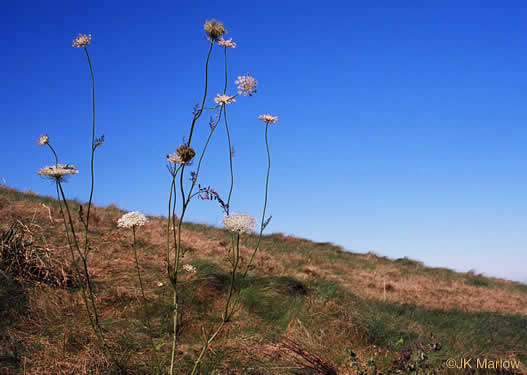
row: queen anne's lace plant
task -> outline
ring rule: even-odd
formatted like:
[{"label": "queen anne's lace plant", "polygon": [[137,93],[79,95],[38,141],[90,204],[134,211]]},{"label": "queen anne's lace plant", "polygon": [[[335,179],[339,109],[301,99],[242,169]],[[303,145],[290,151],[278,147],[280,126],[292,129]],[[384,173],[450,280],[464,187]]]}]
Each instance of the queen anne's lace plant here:
[{"label": "queen anne's lace plant", "polygon": [[118,227],[123,228],[132,228],[138,226],[142,226],[147,222],[147,218],[142,214],[136,211],[134,212],[130,212],[126,214],[123,215],[118,221]]},{"label": "queen anne's lace plant", "polygon": [[92,39],[92,35],[90,34],[88,35],[84,34],[84,35],[79,33],[79,35],[75,40],[74,38],[72,47],[80,48],[84,48],[89,44],[90,44]]},{"label": "queen anne's lace plant", "polygon": [[232,38],[228,39],[230,40],[224,40],[223,38],[219,38],[217,42],[220,46],[232,48],[234,49],[236,47],[236,43],[234,42],[232,42]]},{"label": "queen anne's lace plant", "polygon": [[41,146],[47,145],[49,142],[49,136],[46,134],[40,136],[38,141],[37,142],[38,145]]},{"label": "queen anne's lace plant", "polygon": [[217,95],[214,99],[215,103],[218,104],[224,105],[225,104],[231,104],[237,101],[232,97],[227,95],[223,95],[217,94]]},{"label": "queen anne's lace plant", "polygon": [[257,82],[248,72],[246,76],[239,76],[238,78],[235,82],[238,86],[238,94],[242,95],[242,92],[244,96],[252,96],[253,93],[256,93]]},{"label": "queen anne's lace plant", "polygon": [[256,226],[255,219],[253,216],[248,215],[244,213],[240,214],[233,213],[223,218],[223,223],[226,229],[233,232],[239,232],[237,233],[245,232],[249,233]]},{"label": "queen anne's lace plant", "polygon": [[42,176],[60,181],[60,180],[64,179],[65,176],[69,175],[78,174],[78,171],[74,165],[56,164],[58,165],[48,166],[40,169],[37,173]]},{"label": "queen anne's lace plant", "polygon": [[264,114],[266,115],[260,115],[258,118],[262,120],[268,124],[272,124],[277,122],[278,121],[278,117],[273,116],[269,114]]}]

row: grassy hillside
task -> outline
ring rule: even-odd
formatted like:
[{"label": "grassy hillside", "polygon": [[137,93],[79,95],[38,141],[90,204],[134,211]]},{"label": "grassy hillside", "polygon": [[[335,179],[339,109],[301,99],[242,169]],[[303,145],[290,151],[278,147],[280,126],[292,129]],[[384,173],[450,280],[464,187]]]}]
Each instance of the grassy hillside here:
[{"label": "grassy hillside", "polygon": [[[265,236],[250,274],[236,286],[244,290],[239,310],[212,345],[200,371],[204,374],[354,374],[360,373],[407,374],[527,374],[527,285],[468,273],[459,273],[443,268],[430,268],[407,258],[395,260],[373,254],[353,254],[329,243],[319,243],[279,234]],[[105,358],[90,327],[77,283],[70,267],[70,257],[58,204],[54,199],[0,187],[0,374],[108,374],[117,372]],[[150,317],[155,340],[165,367],[170,364],[171,290],[166,274],[166,219],[153,217],[137,231],[138,251],[148,304],[146,311],[141,305],[130,232],[117,228],[116,221],[124,212],[115,206],[96,207],[93,218],[89,264],[104,328],[112,352],[118,356],[130,374],[150,374],[152,369],[151,350],[144,319]],[[184,274],[181,301],[183,312],[179,333],[178,373],[188,373],[201,347],[201,337],[220,317],[229,281],[227,258],[230,236],[224,230],[188,222],[183,229],[184,262],[194,266],[198,272]],[[519,370],[475,369],[477,361],[514,360],[522,362]],[[448,358],[472,358],[472,369],[447,369]],[[244,263],[248,261],[257,236],[243,237],[241,252]],[[80,233],[82,225],[78,216],[80,202],[70,202]]]}]

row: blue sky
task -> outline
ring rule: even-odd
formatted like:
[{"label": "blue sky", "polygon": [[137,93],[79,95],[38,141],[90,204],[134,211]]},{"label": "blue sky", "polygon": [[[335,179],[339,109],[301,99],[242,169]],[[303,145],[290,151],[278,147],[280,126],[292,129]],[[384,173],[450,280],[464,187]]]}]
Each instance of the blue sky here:
[{"label": "blue sky", "polygon": [[[97,135],[105,134],[106,142],[96,153],[95,204],[116,204],[125,209],[165,215],[170,179],[166,166],[165,154],[174,152],[188,133],[194,105],[201,101],[204,79],[204,65],[208,47],[203,30],[204,21],[213,17],[223,22],[238,47],[229,51],[229,92],[235,93],[235,77],[250,72],[259,82],[259,91],[253,98],[242,97],[228,108],[235,153],[235,183],[232,210],[261,216],[266,167],[264,125],[256,116],[269,112],[281,119],[269,130],[272,162],[268,212],[273,216],[268,232],[281,232],[320,241],[331,241],[353,251],[371,251],[394,258],[406,256],[432,265],[527,281],[527,188],[527,126],[526,86],[527,80],[527,5],[522,2],[467,1],[287,2],[146,2],[133,0],[125,2],[18,1],[4,7],[0,19],[2,46],[0,85],[3,136],[0,141],[0,176],[12,187],[52,196],[55,187],[35,174],[38,169],[53,162],[50,151],[35,145],[39,135],[47,132],[62,161],[77,165],[80,172],[65,185],[67,196],[88,200],[91,121],[91,81],[84,51],[71,48],[71,41],[80,32],[94,35],[89,49],[96,77]],[[225,195],[229,182],[225,128],[218,128],[208,152],[199,181]],[[223,217],[219,207],[208,201],[194,201],[188,219],[218,225]],[[223,52],[217,45],[212,53],[208,104],[223,87]],[[208,132],[208,113],[197,124],[194,147],[199,150]]]}]

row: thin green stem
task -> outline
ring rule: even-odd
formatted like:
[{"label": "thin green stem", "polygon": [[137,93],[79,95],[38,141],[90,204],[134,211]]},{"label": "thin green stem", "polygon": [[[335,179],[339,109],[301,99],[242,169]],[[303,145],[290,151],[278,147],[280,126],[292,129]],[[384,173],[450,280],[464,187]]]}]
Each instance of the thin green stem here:
[{"label": "thin green stem", "polygon": [[229,314],[229,307],[233,292],[236,276],[237,267],[239,262],[239,251],[240,237],[240,233],[237,233],[236,238],[236,244],[231,251],[233,251],[232,258],[233,256],[232,265],[231,280],[227,299],[224,312],[223,319],[226,323],[230,320],[231,314]]},{"label": "thin green stem", "polygon": [[[185,168],[184,164],[181,169],[180,184],[180,188],[182,196],[182,212],[178,222],[177,242],[175,251],[176,251],[174,262],[174,271],[171,279],[174,292],[174,298],[173,303],[174,307],[173,324],[174,328],[173,333],[173,337],[171,359],[170,374],[173,374],[175,359],[175,354],[177,346],[177,320],[178,312],[177,289],[177,280],[180,254],[181,252],[181,228],[183,220],[193,188],[197,179],[193,181],[192,187],[188,194],[188,199],[186,199],[183,184],[183,177]],[[206,99],[208,87],[208,67],[210,58],[214,44],[214,41],[211,42],[206,61],[205,72],[205,82],[204,93],[200,110],[194,116],[192,122],[188,141],[186,145],[190,146],[196,122],[202,114]]]},{"label": "thin green stem", "polygon": [[70,238],[66,219],[64,211],[62,208],[62,200],[60,196],[58,181],[56,181],[56,185],[57,199],[59,203],[59,207],[61,215],[63,219],[67,240],[71,255],[72,259],[72,264],[81,283],[81,287],[86,308],[87,308],[89,319],[93,329],[96,330],[92,317],[91,311],[89,309],[89,305],[85,293],[85,288],[83,282],[83,278],[80,272],[77,259],[75,258],[75,254],[73,250],[73,245]]},{"label": "thin green stem", "polygon": [[209,50],[207,57],[205,71],[205,85],[204,94],[201,106],[200,108],[201,108],[198,112],[194,117],[193,121],[192,121],[190,133],[187,145],[190,146],[196,121],[198,120],[201,115],[202,114],[206,99],[208,87],[208,67],[210,58],[214,44],[214,41],[211,41],[211,42]]},{"label": "thin green stem", "polygon": [[157,356],[157,352],[152,336],[152,331],[149,314],[147,312],[147,301],[145,295],[140,269],[137,255],[136,230],[135,226],[136,225],[132,226],[133,238],[133,242],[132,246],[134,251],[134,255],[137,273],[143,301],[143,305],[146,315],[146,325],[149,332],[148,332],[153,352],[153,359],[156,365],[157,373],[160,374],[160,365]]},{"label": "thin green stem", "polygon": [[249,262],[247,265],[246,271],[244,273],[243,278],[245,278],[256,253],[259,247],[261,241],[262,235],[264,228],[265,216],[268,198],[268,190],[271,162],[269,147],[268,140],[268,132],[269,124],[267,121],[265,132],[265,141],[268,160],[268,164],[266,180],[265,195],[264,205],[263,210],[261,222],[261,226],[257,244],[253,252]]},{"label": "thin green stem", "polygon": [[224,104],[223,108],[224,112],[224,119],[227,136],[228,142],[229,164],[230,162],[230,178],[231,176],[230,188],[227,203],[226,214],[229,215],[230,209],[230,204],[233,188],[234,181],[233,168],[233,155],[232,151],[231,140],[228,124],[226,111],[226,107]]},{"label": "thin green stem", "polygon": [[227,62],[227,48],[225,45],[224,50],[224,57],[225,65],[224,63],[225,72],[225,76],[224,89],[223,94],[225,95],[226,93],[228,81],[228,77]]},{"label": "thin green stem", "polygon": [[225,325],[225,321],[222,321],[217,329],[213,334],[204,344],[201,351],[199,356],[195,362],[194,365],[191,375],[195,375],[197,372],[200,364],[207,351],[209,346],[216,337],[221,331]]},{"label": "thin green stem", "polygon": [[49,142],[47,144],[49,148],[50,148],[54,155],[56,162],[56,167],[59,163],[58,161],[58,157],[56,153],[56,152]]},{"label": "thin green stem", "polygon": [[[233,172],[233,167],[232,162],[233,156],[231,142],[230,134],[228,124],[226,110],[226,105],[223,105],[224,115],[224,119],[226,130],[228,142],[228,149],[230,166],[230,170],[231,180],[229,192],[226,209],[226,214],[229,215],[230,208],[230,204],[233,188],[234,181]],[[225,45],[224,50],[224,64],[225,74],[224,91],[223,93],[225,96],[226,92],[228,83],[227,56],[227,48]]]},{"label": "thin green stem", "polygon": [[[89,307],[89,303],[85,291],[85,286],[82,284],[83,297],[86,309],[88,313],[91,325],[96,335],[100,341],[107,357],[114,362],[121,371],[123,370],[122,366],[116,358],[111,353],[105,340],[103,332],[98,320],[97,309],[96,311],[94,296],[91,283],[89,276],[86,259],[83,255],[81,251],[77,240],[69,206],[60,182],[57,178],[57,185],[59,189],[65,206],[74,243],[75,246],[83,263],[83,268],[86,285],[87,285],[93,311],[93,317]],[[70,248],[73,256],[73,251],[71,247]],[[74,265],[76,265],[76,261],[74,261]]]},{"label": "thin green stem", "polygon": [[[265,195],[263,211],[262,215],[260,231],[257,243],[249,261],[243,274],[241,279],[245,279],[256,254],[256,253],[259,248],[264,228],[265,217],[268,198],[268,190],[270,171],[271,163],[269,147],[268,138],[268,133],[269,123],[266,123],[265,136],[265,141],[268,160],[268,164],[266,180],[265,191]],[[240,300],[240,295],[241,291],[239,291],[236,296],[233,305],[232,309],[231,314],[233,313]]]},{"label": "thin green stem", "polygon": [[95,82],[92,64],[87,48],[88,47],[84,47],[88,62],[89,65],[92,83],[92,131],[91,154],[91,161],[90,165],[91,173],[91,184],[90,195],[88,203],[86,218],[85,227],[85,256],[87,256],[89,250],[88,243],[89,221],[92,202],[94,190],[94,155],[96,147],[95,142]]},{"label": "thin green stem", "polygon": [[[216,127],[213,127],[210,132],[209,136],[200,157],[194,180],[186,197],[183,187],[183,177],[185,165],[182,166],[180,178],[180,189],[183,202],[182,212],[178,222],[177,234],[176,253],[174,263],[174,269],[172,277],[174,293],[174,310],[173,323],[174,327],[170,374],[173,374],[173,369],[175,358],[175,350],[177,346],[177,321],[178,309],[177,292],[175,284],[177,284],[177,280],[180,256],[181,256],[181,232],[183,220],[185,214],[192,196],[192,191],[195,186],[205,152]],[[173,185],[175,196],[175,188]]]},{"label": "thin green stem", "polygon": [[74,241],[75,246],[83,263],[84,273],[85,278],[89,293],[95,321],[96,326],[100,334],[103,341],[104,341],[104,337],[102,333],[102,330],[99,324],[97,311],[95,305],[94,296],[91,283],[89,276],[86,259],[83,255],[81,251],[77,240],[75,231],[72,219],[70,210],[63,190],[60,181],[56,180],[63,199],[66,209],[72,234]]},{"label": "thin green stem", "polygon": [[170,191],[168,205],[167,229],[167,272],[169,272],[170,258],[170,226],[172,214],[171,210],[172,198],[173,187],[175,183],[175,176],[173,176],[170,188]]},{"label": "thin green stem", "polygon": [[[183,194],[183,203],[184,201],[183,207],[182,218],[192,196],[192,192],[197,182],[203,159],[208,146],[219,121],[221,120],[223,111],[221,112],[215,125],[212,127],[206,142],[199,159],[198,166],[196,170],[195,177],[192,182],[191,187],[188,194],[186,200]],[[183,164],[183,169],[185,166]]]}]

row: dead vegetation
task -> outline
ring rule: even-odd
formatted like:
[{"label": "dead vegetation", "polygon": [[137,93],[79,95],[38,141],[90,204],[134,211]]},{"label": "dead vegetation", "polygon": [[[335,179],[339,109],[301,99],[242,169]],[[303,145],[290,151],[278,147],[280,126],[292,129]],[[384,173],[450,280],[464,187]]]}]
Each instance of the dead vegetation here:
[{"label": "dead vegetation", "polygon": [[8,276],[16,280],[36,284],[45,284],[58,287],[75,287],[79,285],[79,280],[73,274],[69,266],[57,259],[50,250],[41,246],[36,242],[34,233],[43,229],[35,223],[24,224],[21,220],[16,220],[10,224],[7,230],[0,232],[0,270]]},{"label": "dead vegetation", "polygon": [[[431,328],[451,318],[463,322],[439,336],[443,348],[453,347],[453,351],[483,350],[490,340],[495,355],[524,359],[527,340],[519,327],[525,326],[527,295],[521,288],[510,288],[513,283],[491,279],[475,285],[466,282],[467,275],[427,271],[408,261],[395,262],[372,254],[347,254],[331,244],[319,244],[289,236],[273,235],[264,238],[253,268],[244,284],[244,297],[234,319],[210,348],[211,358],[203,364],[202,373],[209,373],[216,367],[218,374],[355,374],[350,365],[347,350],[351,345],[363,366],[374,355],[380,368],[388,369],[411,357],[408,346],[401,351],[392,346],[401,336],[407,342],[428,336]],[[66,237],[58,205],[51,199],[0,188],[0,230],[2,241],[0,260],[0,374],[111,374],[115,371],[105,358],[89,325],[81,296],[71,269]],[[88,262],[95,288],[103,326],[113,352],[118,353],[130,374],[148,374],[152,365],[147,333],[144,326],[145,316],[151,317],[155,343],[162,358],[169,359],[170,315],[170,289],[166,275],[166,220],[154,217],[137,233],[138,253],[148,305],[146,310],[141,307],[130,233],[117,229],[116,221],[123,213],[118,207],[94,208],[95,224],[90,233],[91,250]],[[181,281],[183,313],[180,326],[179,371],[183,373],[200,348],[202,332],[214,326],[223,307],[227,276],[226,257],[229,240],[223,230],[191,224],[183,226],[183,247],[186,251],[183,261],[197,267],[197,274],[185,274]],[[252,250],[252,238],[247,238],[240,249],[243,269]],[[478,326],[469,324],[479,320],[493,322],[496,332],[474,331]],[[445,339],[457,334],[464,339],[460,347],[454,347],[455,337],[448,343]],[[74,215],[74,226],[82,227],[81,217]],[[71,201],[72,208],[77,212],[81,204]]]}]

